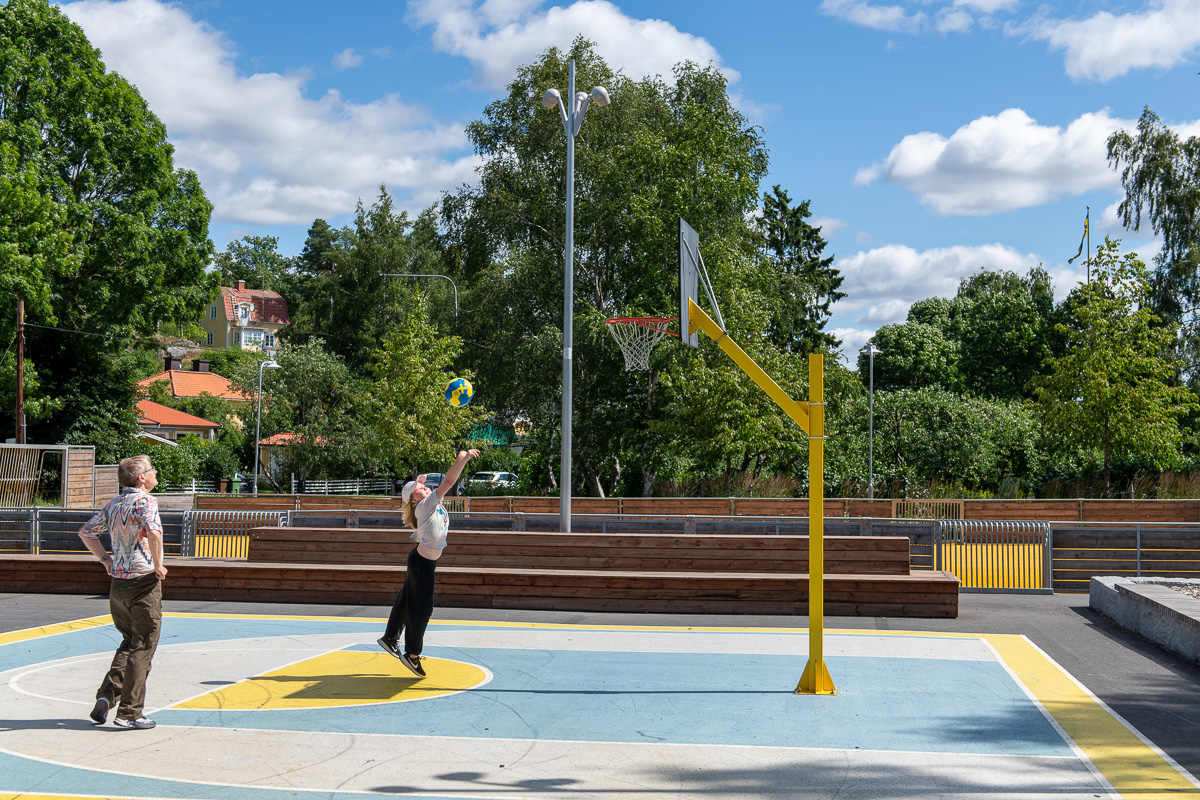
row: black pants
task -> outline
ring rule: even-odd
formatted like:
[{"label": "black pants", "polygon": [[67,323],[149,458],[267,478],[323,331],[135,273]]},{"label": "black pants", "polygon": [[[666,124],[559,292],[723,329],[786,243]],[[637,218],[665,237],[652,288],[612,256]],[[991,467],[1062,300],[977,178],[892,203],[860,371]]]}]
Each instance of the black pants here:
[{"label": "black pants", "polygon": [[122,641],[115,653],[110,669],[96,695],[97,699],[104,697],[117,706],[117,717],[124,719],[137,719],[143,715],[146,679],[150,671],[152,659],[158,643],[161,625],[161,581],[152,573],[135,579],[112,579],[110,591],[110,610],[115,627],[122,636]]},{"label": "black pants", "polygon": [[405,652],[411,655],[421,655],[423,647],[423,638],[433,611],[436,561],[423,557],[415,547],[408,555],[405,582],[395,601],[383,636],[390,640],[396,640],[400,630],[404,629],[405,641]]}]

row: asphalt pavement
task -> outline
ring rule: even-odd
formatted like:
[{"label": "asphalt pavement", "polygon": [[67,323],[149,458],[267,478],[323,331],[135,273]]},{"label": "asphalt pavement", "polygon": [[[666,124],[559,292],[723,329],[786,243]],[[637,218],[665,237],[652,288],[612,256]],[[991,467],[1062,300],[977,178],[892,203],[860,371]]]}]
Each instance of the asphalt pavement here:
[{"label": "asphalt pavement", "polygon": [[[965,593],[960,598],[960,616],[956,619],[826,617],[826,629],[1022,634],[1063,667],[1099,699],[1192,775],[1200,775],[1200,664],[1189,662],[1119,627],[1089,608],[1086,594],[1040,595]],[[805,628],[807,617],[730,615],[684,615],[514,611],[437,607],[434,619],[575,624],[782,628]],[[101,596],[0,594],[0,633],[107,614],[107,598]],[[271,614],[371,618],[386,618],[389,608],[381,606],[166,601],[164,611],[218,614]]]}]

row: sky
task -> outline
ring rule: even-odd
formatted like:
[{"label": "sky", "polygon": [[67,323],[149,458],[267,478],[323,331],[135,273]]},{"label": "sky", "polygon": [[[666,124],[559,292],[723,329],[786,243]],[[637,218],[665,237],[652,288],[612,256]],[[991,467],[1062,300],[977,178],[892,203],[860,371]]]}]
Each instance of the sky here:
[{"label": "sky", "polygon": [[1147,105],[1182,136],[1200,135],[1200,0],[1029,2],[1021,0],[791,0],[626,0],[584,0],[560,4],[530,0],[358,0],[343,4],[302,0],[80,0],[59,5],[99,50],[107,66],[136,85],[168,130],[178,167],[195,170],[214,209],[210,234],[218,250],[246,235],[276,236],[282,255],[298,254],[314,218],[347,225],[360,198],[369,205],[382,183],[413,214],[474,177],[478,162],[464,128],[505,92],[520,65],[533,62],[550,45],[565,49],[579,33],[591,39],[608,64],[631,78],[670,74],[674,64],[687,58],[723,70],[733,102],[761,131],[771,159],[763,191],[778,183],[796,201],[806,199],[845,281],[827,328],[841,339],[848,366],[878,326],[903,322],[910,304],[927,297],[954,297],[960,281],[985,268],[1025,273],[1039,265],[1050,273],[1059,300],[1084,277],[1083,258],[1074,262],[1090,207],[1092,251],[1110,234],[1148,262],[1161,246],[1151,230],[1127,231],[1119,223],[1120,175],[1107,163],[1105,141],[1115,130],[1132,128]]}]

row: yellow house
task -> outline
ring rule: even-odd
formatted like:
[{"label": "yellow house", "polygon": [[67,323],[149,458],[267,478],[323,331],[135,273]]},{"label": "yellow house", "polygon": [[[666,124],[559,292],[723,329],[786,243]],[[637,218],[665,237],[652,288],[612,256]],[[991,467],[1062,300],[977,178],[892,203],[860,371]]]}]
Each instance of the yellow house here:
[{"label": "yellow house", "polygon": [[236,287],[220,287],[220,296],[211,303],[201,323],[206,335],[204,346],[217,349],[236,348],[247,350],[275,350],[277,332],[290,323],[287,304],[283,297],[274,291],[245,289],[245,281],[238,281]]}]

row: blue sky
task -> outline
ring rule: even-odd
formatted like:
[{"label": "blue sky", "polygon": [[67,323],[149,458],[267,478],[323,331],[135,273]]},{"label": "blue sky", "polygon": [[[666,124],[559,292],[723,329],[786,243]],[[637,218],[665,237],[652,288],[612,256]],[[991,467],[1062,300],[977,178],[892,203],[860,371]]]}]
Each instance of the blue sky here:
[{"label": "blue sky", "polygon": [[610,65],[633,77],[663,74],[682,58],[714,63],[727,74],[735,103],[762,131],[772,159],[765,189],[778,182],[796,199],[807,199],[844,276],[847,298],[834,306],[831,324],[851,358],[878,326],[903,321],[910,303],[929,296],[953,296],[960,280],[983,268],[1025,271],[1040,264],[1050,272],[1060,299],[1081,277],[1081,261],[1067,265],[1079,246],[1085,209],[1091,207],[1093,250],[1107,232],[1149,260],[1160,246],[1149,230],[1123,231],[1116,216],[1121,183],[1105,159],[1105,139],[1118,128],[1131,128],[1147,104],[1182,135],[1200,134],[1200,0],[1053,2],[958,0],[763,2],[581,0],[557,5],[535,0],[359,0],[339,5],[298,0],[83,0],[61,4],[115,70],[137,85],[168,129],[179,166],[196,170],[215,209],[210,233],[219,249],[246,234],[278,236],[284,255],[297,253],[314,218],[345,225],[360,197],[370,202],[382,181],[414,213],[473,176],[477,162],[462,129],[503,92],[516,70],[552,45],[566,47],[580,32],[593,40]]}]

